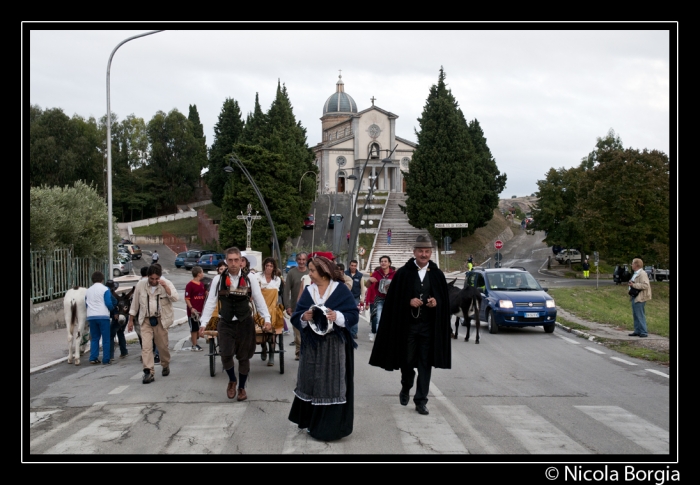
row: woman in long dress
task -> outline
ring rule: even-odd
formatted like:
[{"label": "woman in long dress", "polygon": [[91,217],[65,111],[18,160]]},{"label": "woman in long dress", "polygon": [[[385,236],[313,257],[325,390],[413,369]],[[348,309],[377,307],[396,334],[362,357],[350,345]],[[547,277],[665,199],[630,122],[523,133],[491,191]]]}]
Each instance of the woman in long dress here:
[{"label": "woman in long dress", "polygon": [[344,276],[333,261],[318,255],[308,262],[309,273],[312,283],[305,288],[291,318],[291,323],[301,331],[302,339],[295,396],[288,419],[297,424],[299,428],[308,430],[309,434],[319,440],[330,441],[339,439],[352,434],[353,425],[354,385],[354,350],[357,346],[350,332],[358,324],[359,314],[355,299],[344,283]]},{"label": "woman in long dress", "polygon": [[264,320],[260,319],[256,328],[256,333],[264,335],[264,338],[261,344],[262,348],[261,358],[268,361],[267,366],[274,366],[275,337],[277,333],[282,333],[284,326],[284,313],[278,302],[280,289],[282,282],[281,277],[281,273],[278,269],[274,258],[268,257],[263,262],[263,273],[251,273],[251,279],[256,277],[260,284],[261,292],[265,300],[271,319],[269,327],[264,324]]}]

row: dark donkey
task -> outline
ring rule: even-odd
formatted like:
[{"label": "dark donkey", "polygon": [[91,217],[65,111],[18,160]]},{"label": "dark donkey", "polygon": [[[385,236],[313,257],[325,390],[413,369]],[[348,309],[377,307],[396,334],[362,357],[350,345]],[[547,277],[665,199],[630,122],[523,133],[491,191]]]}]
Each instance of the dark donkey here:
[{"label": "dark donkey", "polygon": [[455,326],[455,330],[451,337],[458,339],[458,330],[461,318],[463,318],[467,327],[465,341],[469,341],[471,326],[471,320],[474,319],[476,324],[476,338],[475,343],[478,344],[480,340],[480,316],[479,316],[482,299],[479,289],[468,285],[465,280],[465,287],[462,289],[454,286],[456,279],[448,283],[448,290],[450,305],[450,314],[456,316]]},{"label": "dark donkey", "polygon": [[109,279],[106,284],[117,301],[117,304],[112,313],[112,318],[110,328],[110,332],[113,346],[114,344],[114,336],[118,337],[120,349],[122,358],[126,356],[126,342],[124,334],[124,330],[128,322],[130,308],[132,301],[133,294],[135,290],[135,286],[128,292],[117,293],[116,290],[119,286],[119,283]]}]

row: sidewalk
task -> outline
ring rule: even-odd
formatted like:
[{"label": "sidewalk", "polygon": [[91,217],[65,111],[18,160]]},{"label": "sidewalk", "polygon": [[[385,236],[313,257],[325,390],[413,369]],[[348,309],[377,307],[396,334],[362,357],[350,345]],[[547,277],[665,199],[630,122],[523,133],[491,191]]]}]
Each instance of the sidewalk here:
[{"label": "sidewalk", "polygon": [[[67,361],[68,349],[67,333],[65,328],[61,328],[56,330],[31,334],[29,336],[29,362],[30,374]],[[89,350],[90,346],[88,342],[85,353],[81,357],[81,366],[85,365],[89,365]],[[187,322],[187,317],[183,317],[175,320],[171,328]],[[126,341],[133,340],[138,338],[135,332],[125,333]],[[118,350],[115,355],[119,354]]]}]

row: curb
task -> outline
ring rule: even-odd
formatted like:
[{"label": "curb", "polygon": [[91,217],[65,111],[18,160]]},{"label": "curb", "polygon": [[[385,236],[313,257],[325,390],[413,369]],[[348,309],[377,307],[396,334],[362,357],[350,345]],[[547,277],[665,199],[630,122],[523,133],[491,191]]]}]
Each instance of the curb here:
[{"label": "curb", "polygon": [[575,329],[574,329],[567,327],[560,323],[555,321],[555,325],[569,333],[572,333],[580,337],[582,337],[588,340],[593,342],[596,341],[597,337],[588,333]]},{"label": "curb", "polygon": [[[67,361],[67,356],[48,363],[37,366],[29,370],[30,375],[41,370],[45,369],[60,363]],[[187,322],[187,317],[182,317],[175,320],[172,325],[167,329],[169,329]],[[131,331],[133,332],[125,333],[125,337],[127,340],[137,338],[137,335],[135,331]],[[87,354],[89,351],[89,342],[87,347],[83,355]]]}]

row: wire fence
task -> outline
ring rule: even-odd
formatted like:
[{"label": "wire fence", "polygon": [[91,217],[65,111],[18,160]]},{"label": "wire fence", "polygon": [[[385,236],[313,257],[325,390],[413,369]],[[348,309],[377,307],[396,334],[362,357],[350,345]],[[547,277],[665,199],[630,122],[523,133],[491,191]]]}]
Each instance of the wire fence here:
[{"label": "wire fence", "polygon": [[66,291],[74,286],[89,287],[92,283],[91,276],[96,271],[101,271],[108,279],[110,274],[106,261],[93,258],[81,258],[73,257],[70,249],[57,249],[51,252],[39,251],[30,251],[30,271],[31,283],[30,296],[32,303],[51,300],[63,297]]}]

